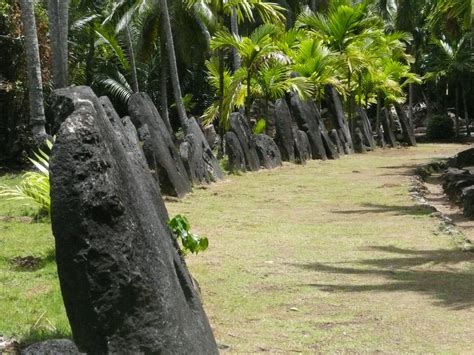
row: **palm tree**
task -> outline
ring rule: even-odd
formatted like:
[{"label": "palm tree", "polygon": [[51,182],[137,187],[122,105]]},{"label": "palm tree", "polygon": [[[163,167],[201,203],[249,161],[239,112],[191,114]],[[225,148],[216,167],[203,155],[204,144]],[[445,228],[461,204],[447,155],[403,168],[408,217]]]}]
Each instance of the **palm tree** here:
[{"label": "palm tree", "polygon": [[470,41],[473,35],[472,33],[466,33],[458,42],[450,43],[445,40],[439,39],[434,40],[431,50],[426,59],[426,68],[428,72],[427,77],[437,79],[435,80],[446,79],[447,93],[449,94],[449,87],[454,85],[455,96],[456,118],[456,137],[459,137],[459,101],[460,91],[463,98],[466,96],[466,82],[465,77],[474,71],[474,55],[471,49]]},{"label": "palm tree", "polygon": [[69,0],[48,0],[48,11],[50,35],[51,43],[52,57],[53,88],[59,88],[66,87],[68,84],[68,44],[69,22]]},{"label": "palm tree", "polygon": [[29,100],[30,114],[30,123],[34,140],[36,145],[40,145],[44,143],[47,138],[45,127],[45,119],[43,91],[39,50],[34,9],[34,0],[20,0],[21,9],[21,13],[24,35],[24,40],[26,56]]}]

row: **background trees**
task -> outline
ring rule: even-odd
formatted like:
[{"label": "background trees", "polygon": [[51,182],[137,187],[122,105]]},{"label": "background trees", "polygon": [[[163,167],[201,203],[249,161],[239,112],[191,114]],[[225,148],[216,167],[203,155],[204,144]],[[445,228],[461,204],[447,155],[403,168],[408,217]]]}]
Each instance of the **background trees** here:
[{"label": "background trees", "polygon": [[[448,108],[456,108],[457,115],[467,118],[474,108],[468,98],[472,93],[472,1],[430,0],[411,1],[393,0],[266,1],[262,0],[119,0],[72,0],[68,1],[38,0],[35,9],[41,33],[47,33],[49,41],[40,40],[39,52],[45,86],[40,90],[36,74],[36,84],[30,84],[31,119],[38,138],[46,135],[39,122],[44,121],[40,104],[42,92],[47,96],[50,88],[72,84],[90,84],[99,95],[108,94],[119,109],[124,108],[130,94],[137,90],[146,91],[156,103],[165,118],[169,116],[169,129],[176,128],[186,115],[204,116],[207,123],[213,122],[223,130],[229,113],[242,107],[249,113],[254,99],[274,100],[292,89],[311,96],[321,105],[325,84],[335,85],[344,98],[350,122],[356,103],[376,112],[377,103],[406,102],[410,112],[415,102],[426,101],[431,111],[444,111]],[[3,23],[12,20],[20,0],[0,0],[6,16],[0,19]],[[27,59],[32,62],[34,45],[26,44],[36,36],[25,32],[23,47]],[[32,1],[21,0],[27,20],[24,31],[34,30],[26,5],[32,6]],[[21,85],[11,82],[2,86],[20,93]],[[4,42],[15,33],[5,33],[0,40]],[[414,73],[428,80],[422,86]],[[51,70],[52,78],[44,73]],[[174,90],[168,92],[169,82]]]}]

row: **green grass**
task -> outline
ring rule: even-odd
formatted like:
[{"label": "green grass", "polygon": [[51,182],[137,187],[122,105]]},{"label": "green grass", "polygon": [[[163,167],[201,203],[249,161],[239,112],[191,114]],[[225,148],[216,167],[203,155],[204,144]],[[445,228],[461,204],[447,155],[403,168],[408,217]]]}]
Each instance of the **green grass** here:
[{"label": "green grass", "polygon": [[[60,293],[54,256],[54,241],[49,223],[35,223],[31,217],[38,210],[35,206],[26,204],[24,201],[0,199],[0,315],[0,335],[12,337],[24,342],[29,342],[52,337],[70,337],[70,329],[65,313]],[[0,184],[13,186],[19,183],[22,175],[5,175],[0,178]],[[33,262],[24,266],[18,262],[18,258],[28,258],[33,257]]]},{"label": "green grass", "polygon": [[[409,196],[410,174],[414,167],[438,157],[451,155],[464,147],[457,145],[421,145],[411,149],[395,149],[348,157],[335,161],[313,161],[304,166],[286,165],[278,170],[229,176],[226,181],[196,191],[180,202],[168,203],[169,215],[184,214],[190,220],[193,232],[209,238],[210,246],[203,254],[187,256],[188,265],[201,286],[205,308],[218,342],[230,346],[230,351],[238,353],[273,352],[371,353],[375,352],[404,353],[469,353],[474,351],[472,340],[474,333],[474,254],[460,252],[454,238],[439,231],[439,223],[428,209],[416,206]],[[51,258],[53,243],[48,224],[28,224],[14,220],[0,222],[0,278],[3,287],[0,292],[0,315],[0,333],[21,338],[39,334],[35,329],[43,327],[46,335],[55,331],[68,335],[69,331],[59,294],[54,263]],[[13,270],[8,261],[13,257],[28,255],[44,258],[41,269],[30,272]],[[0,215],[21,216],[23,206],[0,201]]]}]

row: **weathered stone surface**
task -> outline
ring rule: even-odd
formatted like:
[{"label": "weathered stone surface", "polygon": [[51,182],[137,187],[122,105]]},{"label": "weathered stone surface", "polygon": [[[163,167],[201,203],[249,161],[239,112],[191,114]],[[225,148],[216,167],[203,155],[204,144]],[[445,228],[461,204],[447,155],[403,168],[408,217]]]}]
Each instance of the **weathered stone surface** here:
[{"label": "weathered stone surface", "polygon": [[250,111],[250,118],[256,121],[262,118],[264,118],[266,122],[265,131],[266,135],[267,135],[274,139],[276,134],[275,111],[275,103],[261,99],[256,99],[252,104]]},{"label": "weathered stone surface", "polygon": [[363,135],[361,130],[357,127],[354,131],[354,149],[356,153],[366,153],[367,151],[367,149],[364,143],[364,135]]},{"label": "weathered stone surface", "polygon": [[[320,125],[321,133],[321,137],[328,159],[337,159],[340,157],[336,146],[335,146],[330,138],[326,128],[321,119]],[[318,112],[319,114],[319,109]]]},{"label": "weathered stone surface", "polygon": [[242,114],[238,113],[231,113],[229,121],[231,130],[235,133],[239,140],[244,154],[247,170],[252,171],[258,171],[260,168],[260,164],[258,156],[256,151],[254,138],[246,118]]},{"label": "weathered stone surface", "polygon": [[180,154],[192,183],[199,184],[206,184],[224,179],[224,176],[219,163],[212,151],[202,131],[194,117],[190,117],[185,124],[184,130],[187,134],[183,142],[180,147]]},{"label": "weathered stone surface", "polygon": [[346,134],[344,133],[344,129],[336,129],[336,131],[338,135],[343,148],[343,153],[347,155],[354,153],[353,147],[353,143],[349,143],[346,139]]},{"label": "weathered stone surface", "polygon": [[366,111],[362,108],[360,107],[356,107],[356,111],[357,117],[356,117],[358,125],[363,135],[364,141],[364,145],[368,148],[372,150],[375,149],[376,146],[372,130],[371,124]]},{"label": "weathered stone surface", "polygon": [[231,172],[243,171],[242,172],[246,171],[246,164],[244,152],[242,148],[241,144],[237,136],[234,132],[229,131],[225,135],[226,148],[226,152],[228,156],[229,162],[229,168]]},{"label": "weathered stone surface", "polygon": [[297,124],[300,130],[304,131],[307,135],[311,146],[312,158],[326,160],[327,158],[327,154],[321,136],[321,123],[320,125],[321,118],[317,107],[314,102],[310,100],[306,101],[302,101],[296,93],[291,93],[289,97],[289,105],[291,113]]},{"label": "weathered stone surface", "polygon": [[131,163],[136,170],[141,172],[137,176],[140,180],[140,184],[143,188],[147,189],[147,193],[154,202],[156,206],[162,215],[168,218],[168,213],[161,197],[161,193],[159,185],[156,180],[150,178],[151,173],[147,164],[145,156],[139,145],[137,133],[135,127],[128,116],[121,120],[108,97],[100,97],[99,101],[103,108],[109,120]]},{"label": "weathered stone surface", "polygon": [[212,124],[203,128],[203,132],[206,140],[207,141],[210,148],[213,149],[215,148],[218,142],[218,136],[216,131],[213,125]]},{"label": "weathered stone surface", "polygon": [[280,150],[283,161],[287,161],[295,163],[296,160],[294,148],[294,142],[295,138],[293,132],[293,126],[292,117],[288,105],[284,99],[278,99],[275,103],[275,112],[276,134],[275,140]]},{"label": "weathered stone surface", "polygon": [[258,156],[260,161],[260,165],[267,169],[272,169],[278,167],[282,165],[281,155],[277,145],[272,138],[264,134],[260,134],[255,137],[255,142]]},{"label": "weathered stone surface", "polygon": [[384,108],[381,113],[381,122],[383,127],[383,131],[384,139],[385,143],[391,147],[396,147],[397,145],[397,141],[393,131],[392,128],[388,111]]},{"label": "weathered stone surface", "polygon": [[345,148],[346,154],[353,153],[353,146],[352,139],[346,118],[345,116],[341,99],[337,91],[334,87],[330,85],[325,86],[326,97],[326,101],[328,105],[329,111],[333,120],[334,128],[339,132],[340,130],[344,137],[340,137],[343,144],[347,144],[347,148]]},{"label": "weathered stone surface", "polygon": [[413,128],[409,121],[409,117],[407,116],[406,112],[402,107],[398,106],[397,109],[398,115],[403,133],[403,139],[405,143],[409,146],[415,146],[417,145],[416,140],[415,133]]},{"label": "weathered stone surface", "polygon": [[188,177],[184,164],[165,124],[150,97],[145,93],[136,93],[131,96],[128,103],[128,108],[130,116],[133,122],[140,121],[142,126],[146,124],[151,138],[150,141],[153,153],[152,162],[156,162],[156,168],[160,181],[160,185],[164,193],[170,194],[176,196],[181,197],[190,192],[191,192],[191,183]]},{"label": "weathered stone surface", "polygon": [[166,225],[167,216],[163,215],[150,193],[152,189],[151,176],[136,166],[116,134],[103,108],[91,90],[85,86],[58,90],[56,94],[71,101],[71,109],[59,130],[51,155],[50,168],[52,215],[52,227],[56,243],[56,258],[61,289],[74,340],[80,351],[95,354],[118,353],[204,353],[217,354],[217,348],[208,322],[184,261],[178,253],[176,243]]},{"label": "weathered stone surface", "polygon": [[61,355],[65,354],[72,355],[77,355],[81,354],[75,344],[71,340],[65,339],[56,339],[54,340],[49,340],[33,344],[22,350],[21,353],[23,355],[39,355],[43,354],[52,355]]},{"label": "weathered stone surface", "polygon": [[467,217],[474,217],[474,186],[470,186],[462,189],[461,197],[463,209],[463,214]]},{"label": "weathered stone surface", "polygon": [[295,152],[296,162],[301,164],[305,164],[308,159],[309,161],[312,157],[311,146],[307,134],[303,131],[294,129],[295,145]]},{"label": "weathered stone surface", "polygon": [[336,130],[337,129],[333,129],[329,132],[329,136],[332,142],[336,148],[338,153],[341,154],[345,154],[344,151],[344,149],[342,143]]},{"label": "weathered stone surface", "polygon": [[469,166],[474,166],[474,148],[470,148],[468,149],[463,151],[459,153],[453,157],[448,160],[448,165],[451,167],[461,168]]}]

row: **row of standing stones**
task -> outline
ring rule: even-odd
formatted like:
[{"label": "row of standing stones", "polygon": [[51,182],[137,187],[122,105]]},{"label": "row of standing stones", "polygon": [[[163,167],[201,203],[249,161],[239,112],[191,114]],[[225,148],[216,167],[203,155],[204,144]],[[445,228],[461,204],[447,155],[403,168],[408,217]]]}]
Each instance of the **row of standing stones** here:
[{"label": "row of standing stones", "polygon": [[[169,217],[161,193],[181,197],[190,192],[193,185],[206,184],[224,179],[224,175],[201,128],[194,118],[189,118],[183,128],[185,138],[177,149],[174,136],[149,97],[143,93],[132,94],[128,106],[129,116],[120,118],[107,97],[98,98],[89,87],[70,87],[54,91],[52,98],[56,139],[50,158],[52,225],[56,246],[56,257],[61,290],[67,314],[78,351],[96,354],[117,353],[186,353],[209,354],[218,353],[216,342],[185,262],[167,225]],[[374,149],[376,145],[369,120],[364,110],[358,108],[357,125],[353,141],[344,114],[341,100],[334,88],[328,87],[328,106],[333,117],[334,130],[327,132],[318,108],[312,101],[303,101],[295,94],[275,102],[268,121],[276,127],[275,139],[267,135],[253,135],[247,120],[241,113],[233,113],[230,118],[230,129],[225,138],[230,168],[235,171],[256,171],[263,167],[269,169],[281,166],[282,161],[303,163],[309,159],[335,159],[342,155]],[[382,140],[395,147],[388,114]],[[407,144],[414,144],[414,136],[405,140]],[[408,136],[414,135],[406,121]]]},{"label": "row of standing stones", "polygon": [[447,168],[442,175],[443,185],[443,189],[450,200],[461,207],[465,216],[470,218],[474,218],[474,148],[470,148],[459,153],[447,161]]}]

